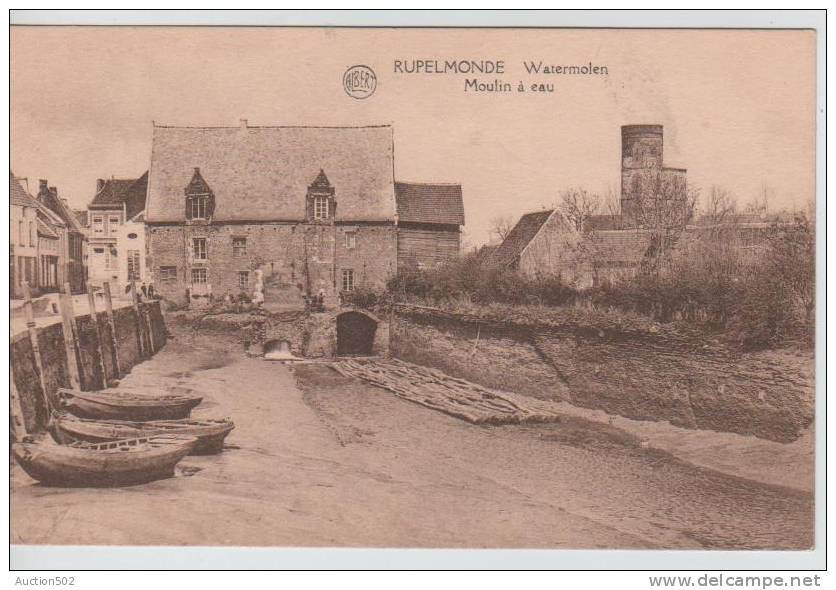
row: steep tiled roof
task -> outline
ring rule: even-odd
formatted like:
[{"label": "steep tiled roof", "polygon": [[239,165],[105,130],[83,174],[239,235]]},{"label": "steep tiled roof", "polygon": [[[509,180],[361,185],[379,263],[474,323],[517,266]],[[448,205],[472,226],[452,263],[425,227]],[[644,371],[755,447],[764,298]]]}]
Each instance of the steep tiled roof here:
[{"label": "steep tiled roof", "polygon": [[399,221],[412,222],[464,225],[465,221],[461,185],[455,184],[434,184],[395,182],[395,192]]},{"label": "steep tiled roof", "polygon": [[16,205],[24,207],[29,207],[38,208],[38,203],[24,188],[19,179],[15,178],[10,172],[10,201],[12,205]]},{"label": "steep tiled roof", "polygon": [[83,227],[87,227],[89,224],[89,218],[87,210],[73,210],[73,214],[74,213],[79,224]]},{"label": "steep tiled roof", "polygon": [[498,266],[504,266],[515,263],[525,248],[537,234],[552,214],[554,210],[544,210],[523,215],[499,247],[492,253],[491,264]]},{"label": "steep tiled roof", "polygon": [[91,208],[104,207],[116,207],[121,208],[124,203],[127,219],[131,219],[145,209],[148,181],[148,172],[145,172],[142,176],[136,179],[106,179],[103,186],[96,194],[90,204]]},{"label": "steep tiled roof", "polygon": [[104,181],[104,185],[96,194],[90,204],[96,206],[121,206],[123,199],[123,195],[127,190],[137,179],[120,179],[112,178]]},{"label": "steep tiled roof", "polygon": [[51,191],[47,192],[39,192],[39,197],[43,205],[50,210],[60,218],[62,222],[66,224],[69,230],[74,232],[83,233],[84,230],[72,210],[66,205],[62,199],[58,197],[57,191],[54,192]]},{"label": "steep tiled roof", "polygon": [[586,218],[584,225],[584,231],[603,230],[615,230],[622,229],[625,223],[623,217],[619,214],[602,214],[600,215],[592,215]]},{"label": "steep tiled roof", "polygon": [[59,237],[55,230],[46,222],[42,218],[38,217],[37,222],[37,229],[38,235],[50,238],[57,239]]},{"label": "steep tiled roof", "polygon": [[596,259],[601,263],[638,264],[646,257],[651,244],[652,234],[645,230],[602,230],[587,234],[586,240],[594,249]]},{"label": "steep tiled roof", "polygon": [[185,215],[185,190],[197,166],[214,195],[215,205],[213,217],[218,221],[237,221],[304,220],[307,190],[323,170],[334,188],[337,205],[335,219],[349,221],[381,221],[394,219],[395,207],[393,172],[393,136],[391,126],[351,127],[156,127],[153,132],[151,162],[148,183],[148,197],[145,217],[147,222],[183,222]]}]

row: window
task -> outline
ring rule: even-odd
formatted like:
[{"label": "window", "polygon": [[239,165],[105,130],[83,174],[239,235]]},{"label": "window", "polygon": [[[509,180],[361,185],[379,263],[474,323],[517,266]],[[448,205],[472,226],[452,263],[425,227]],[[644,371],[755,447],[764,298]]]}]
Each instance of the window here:
[{"label": "window", "polygon": [[102,216],[92,216],[92,228],[94,233],[103,233],[104,229],[104,224]]},{"label": "window", "polygon": [[247,242],[246,238],[242,237],[232,237],[233,255],[235,257],[241,257],[246,256],[247,252]]},{"label": "window", "polygon": [[356,232],[345,232],[345,247],[348,249],[354,249],[356,246]]},{"label": "window", "polygon": [[193,256],[195,260],[207,260],[207,249],[206,238],[193,238]]},{"label": "window", "polygon": [[328,219],[328,197],[324,196],[315,196],[314,199],[314,218],[319,220],[323,220]]},{"label": "window", "polygon": [[24,233],[24,221],[20,220],[18,225],[19,235],[19,243],[21,246],[25,246]]},{"label": "window", "polygon": [[246,290],[249,286],[249,271],[238,271],[238,284],[240,288]]},{"label": "window", "polygon": [[342,291],[352,291],[354,287],[354,277],[352,269],[342,269]]},{"label": "window", "polygon": [[116,248],[105,248],[105,270],[117,270],[118,266],[118,254]]},{"label": "window", "polygon": [[120,220],[120,216],[109,216],[109,234],[116,234],[118,231]]},{"label": "window", "polygon": [[207,270],[204,268],[196,268],[191,270],[192,284],[207,284]]},{"label": "window", "polygon": [[159,269],[159,277],[161,281],[172,281],[176,280],[177,276],[177,266],[160,266]]},{"label": "window", "polygon": [[129,239],[137,239],[138,235],[138,234],[132,232],[127,235],[128,240]]},{"label": "window", "polygon": [[31,246],[35,246],[35,223],[30,221],[29,224],[29,245]]},{"label": "window", "polygon": [[207,219],[207,213],[208,195],[204,194],[194,195],[190,197],[190,219]]},{"label": "window", "polygon": [[129,281],[136,281],[140,280],[140,254],[139,250],[127,250],[127,273]]}]

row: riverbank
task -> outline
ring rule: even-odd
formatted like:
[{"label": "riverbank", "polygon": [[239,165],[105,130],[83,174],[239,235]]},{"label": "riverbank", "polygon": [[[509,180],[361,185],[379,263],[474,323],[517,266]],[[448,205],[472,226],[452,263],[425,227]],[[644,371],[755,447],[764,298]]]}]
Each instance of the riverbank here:
[{"label": "riverbank", "polygon": [[194,416],[231,416],[237,424],[222,455],[184,458],[175,477],[145,485],[116,489],[56,489],[37,485],[14,465],[11,484],[11,541],[17,544],[84,544],[405,547],[623,548],[804,549],[813,545],[813,499],[810,493],[727,475],[693,465],[643,443],[643,439],[614,424],[569,414],[557,424],[476,426],[398,398],[383,390],[340,375],[324,364],[289,366],[246,356],[236,335],[227,331],[196,330],[183,322],[168,322],[174,337],[152,358],[136,366],[123,381],[124,386],[161,390],[177,386],[205,396]]}]

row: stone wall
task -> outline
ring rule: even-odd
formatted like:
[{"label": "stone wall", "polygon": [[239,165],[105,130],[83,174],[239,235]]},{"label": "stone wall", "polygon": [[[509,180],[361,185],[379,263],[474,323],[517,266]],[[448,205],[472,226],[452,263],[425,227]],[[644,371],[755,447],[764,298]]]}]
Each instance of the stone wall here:
[{"label": "stone wall", "polygon": [[[151,349],[158,350],[165,344],[167,333],[159,302],[140,303],[141,331],[133,308],[129,307],[114,310],[118,356],[122,375],[151,354]],[[101,370],[102,360],[109,378],[116,377],[110,331],[106,313],[100,311],[97,315],[99,331],[98,338],[89,314],[77,316],[78,337],[76,343],[80,386],[82,390],[96,390],[106,387]],[[15,384],[20,398],[24,421],[28,432],[40,430],[45,426],[48,418],[43,390],[38,375],[36,361],[28,332],[20,332],[11,338],[11,365]],[[71,387],[62,326],[59,322],[37,329],[38,344],[43,368],[43,379],[47,395],[54,401],[58,387]],[[139,341],[142,337],[144,354],[140,354]]]},{"label": "stone wall", "polygon": [[[186,289],[191,287],[194,295],[202,295],[209,291],[218,299],[226,294],[237,295],[243,290],[252,296],[256,269],[262,269],[266,277],[273,277],[273,281],[317,294],[321,288],[327,295],[334,296],[342,289],[343,270],[353,271],[354,285],[381,289],[396,269],[397,251],[396,227],[388,224],[363,224],[349,225],[282,223],[260,223],[256,224],[150,225],[146,228],[149,259],[156,291],[170,301],[184,302]],[[192,239],[199,237],[207,238],[207,257],[205,261],[195,260],[191,251]],[[206,268],[209,287],[191,286],[191,268]],[[175,267],[175,279],[162,279],[160,267]],[[233,239],[246,240],[246,253],[233,248]],[[240,283],[242,271],[248,272],[246,288]]]},{"label": "stone wall", "polygon": [[549,400],[562,401],[635,419],[665,421],[688,428],[735,432],[783,442],[795,440],[812,421],[814,401],[813,355],[805,352],[770,351],[755,353],[744,353],[707,339],[650,330],[643,334],[609,325],[548,325],[525,324],[488,320],[480,322],[450,314],[429,314],[422,310],[398,307],[393,319],[390,349],[394,356],[443,370],[449,374],[489,386]]},{"label": "stone wall", "polygon": [[253,344],[263,345],[272,341],[287,341],[294,355],[307,358],[331,358],[337,356],[338,331],[337,327],[339,315],[349,312],[361,313],[377,323],[372,350],[373,354],[386,354],[389,346],[389,322],[368,311],[349,307],[341,307],[318,313],[312,313],[305,311],[292,311],[277,313],[270,313],[260,316],[247,327]]}]

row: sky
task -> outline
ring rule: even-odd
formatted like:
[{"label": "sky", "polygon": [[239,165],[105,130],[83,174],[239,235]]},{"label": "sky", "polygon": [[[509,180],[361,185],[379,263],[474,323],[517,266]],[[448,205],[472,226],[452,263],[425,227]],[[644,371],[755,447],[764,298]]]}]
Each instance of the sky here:
[{"label": "sky", "polygon": [[[620,126],[640,123],[664,125],[665,165],[688,168],[688,185],[705,193],[715,184],[730,190],[742,204],[756,199],[769,186],[771,209],[802,207],[815,196],[815,33],[810,31],[363,29],[120,27],[11,27],[11,168],[15,175],[29,178],[29,190],[37,190],[37,179],[46,177],[75,208],[83,208],[93,196],[97,177],[138,178],[150,165],[152,120],[161,125],[234,126],[243,117],[252,125],[394,125],[395,180],[462,183],[468,245],[490,241],[492,220],[552,206],[566,188],[581,187],[598,194],[620,189]],[[394,60],[502,60],[503,74],[405,74],[395,72]],[[355,64],[367,65],[377,74],[377,91],[363,101],[347,96],[342,87],[342,73]],[[551,64],[607,66],[608,75],[528,75],[523,61]],[[465,92],[467,78],[489,83],[498,78],[516,88],[519,82],[553,84],[554,92]]]}]

